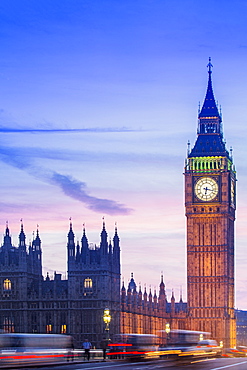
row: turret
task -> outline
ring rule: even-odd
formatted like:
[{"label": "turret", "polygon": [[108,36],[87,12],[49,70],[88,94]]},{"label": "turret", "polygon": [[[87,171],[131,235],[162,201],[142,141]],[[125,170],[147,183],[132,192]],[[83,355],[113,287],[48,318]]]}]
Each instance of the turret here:
[{"label": "turret", "polygon": [[12,246],[12,244],[9,230],[8,223],[7,221],[6,223],[6,229],[4,237],[4,241],[3,246],[5,248],[11,248]]},{"label": "turret", "polygon": [[100,246],[101,252],[103,255],[107,255],[108,251],[107,234],[105,227],[105,222],[103,217],[103,226],[101,234],[101,239]]},{"label": "turret", "polygon": [[175,312],[175,300],[174,293],[172,290],[171,304],[171,313],[174,314]]},{"label": "turret", "polygon": [[183,311],[183,303],[182,294],[182,290],[181,288],[180,294],[179,309],[179,311]]},{"label": "turret", "polygon": [[89,254],[88,241],[86,234],[85,228],[85,224],[83,224],[83,234],[81,240],[81,254],[83,263],[86,263],[88,254]]},{"label": "turret", "polygon": [[115,233],[113,239],[113,266],[116,272],[120,274],[120,241],[117,230],[117,226],[115,223]]},{"label": "turret", "polygon": [[153,296],[154,304],[154,309],[157,309],[157,299],[156,288],[154,291],[154,298]]},{"label": "turret", "polygon": [[69,263],[75,260],[75,244],[74,237],[75,239],[74,233],[72,229],[72,222],[70,222],[70,229],[68,235],[68,241],[67,245],[68,255],[68,263]]},{"label": "turret", "polygon": [[126,302],[126,290],[124,284],[124,280],[122,285],[121,292],[121,300],[122,304],[125,304]]},{"label": "turret", "polygon": [[138,300],[138,306],[141,307],[142,305],[142,296],[141,285],[139,285]]},{"label": "turret", "polygon": [[129,288],[131,292],[136,291],[136,284],[133,277],[133,272],[131,274],[131,278],[128,286],[128,290]]},{"label": "turret", "polygon": [[162,309],[166,310],[166,300],[165,285],[163,281],[163,275],[161,275],[161,282],[159,288],[160,288],[159,291],[159,296],[158,301],[160,309]]},{"label": "turret", "polygon": [[26,241],[25,243],[26,238],[23,227],[22,219],[21,221],[21,230],[19,236],[19,249],[25,252],[26,252]]},{"label": "turret", "polygon": [[80,255],[81,257],[80,252],[80,248],[79,241],[77,241],[76,252],[76,262],[79,263],[80,261]]},{"label": "turret", "polygon": [[38,224],[37,226],[36,237],[33,241],[32,246],[33,244],[33,249],[36,251],[41,251],[41,240],[39,235]]},{"label": "turret", "polygon": [[33,264],[34,273],[37,274],[42,275],[42,255],[41,244],[41,240],[39,235],[38,224],[37,227],[36,236],[32,243],[32,248],[33,260],[34,266]]},{"label": "turret", "polygon": [[132,296],[132,292],[129,284],[127,291],[127,303],[129,306],[132,302],[132,298],[131,300]]},{"label": "turret", "polygon": [[147,309],[147,294],[146,287],[145,285],[143,297],[144,303],[144,308]]},{"label": "turret", "polygon": [[150,286],[150,290],[148,298],[149,298],[149,306],[151,309],[152,305],[152,297],[151,288]]},{"label": "turret", "polygon": [[138,304],[137,299],[137,294],[136,285],[133,290],[133,302],[134,306],[137,306],[137,302]]}]

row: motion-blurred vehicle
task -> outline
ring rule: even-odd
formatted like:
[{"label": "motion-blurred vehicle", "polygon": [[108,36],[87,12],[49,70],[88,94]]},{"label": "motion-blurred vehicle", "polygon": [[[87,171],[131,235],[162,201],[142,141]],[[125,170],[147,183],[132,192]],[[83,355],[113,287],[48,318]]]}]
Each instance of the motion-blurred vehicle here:
[{"label": "motion-blurred vehicle", "polygon": [[183,358],[199,357],[220,356],[222,351],[221,347],[217,343],[215,340],[210,339],[210,333],[208,332],[197,331],[187,330],[181,330],[171,330],[167,335],[166,341],[167,345],[160,349],[161,353],[161,356],[177,357],[178,360]]},{"label": "motion-blurred vehicle", "polygon": [[243,357],[247,356],[247,347],[243,346],[238,346],[235,348],[230,348],[224,351],[225,352],[221,355],[224,357]]},{"label": "motion-blurred vehicle", "polygon": [[19,367],[28,364],[44,364],[63,361],[71,359],[73,356],[73,344],[72,337],[67,335],[51,334],[31,334],[8,333],[4,334],[0,334],[0,367],[6,367],[15,365]]},{"label": "motion-blurred vehicle", "polygon": [[222,348],[218,345],[217,341],[210,339],[200,340],[197,346],[197,348],[200,350],[197,352],[201,352],[203,355],[204,353],[208,356],[217,356],[217,357],[222,355]]},{"label": "motion-blurred vehicle", "polygon": [[109,358],[115,358],[136,359],[145,359],[150,358],[155,356],[159,357],[158,347],[159,349],[159,340],[158,336],[151,334],[137,334],[119,334],[115,336],[113,342],[108,345],[109,348],[108,355]]}]

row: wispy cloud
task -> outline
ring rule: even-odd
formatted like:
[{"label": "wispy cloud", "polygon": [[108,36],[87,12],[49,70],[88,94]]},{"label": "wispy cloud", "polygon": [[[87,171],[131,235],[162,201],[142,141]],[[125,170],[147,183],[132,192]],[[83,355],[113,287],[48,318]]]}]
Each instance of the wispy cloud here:
[{"label": "wispy cloud", "polygon": [[86,128],[75,129],[71,128],[63,128],[65,129],[57,128],[59,129],[53,128],[30,128],[10,127],[0,126],[0,132],[3,133],[66,133],[71,132],[71,133],[75,132],[75,133],[79,132],[100,133],[107,133],[128,132],[132,132],[147,131],[145,130],[136,130],[125,127],[119,127],[113,128],[109,127],[105,128],[98,127]]},{"label": "wispy cloud", "polygon": [[87,188],[86,184],[75,179],[70,176],[62,175],[58,173],[53,173],[51,181],[60,187],[66,195],[70,196],[70,197],[80,201],[86,205],[90,209],[96,212],[111,214],[127,214],[131,212],[131,209],[125,207],[124,205],[114,201],[106,199],[101,199],[96,197],[90,196],[87,192]]},{"label": "wispy cloud", "polygon": [[115,215],[119,214],[126,215],[132,212],[132,210],[121,203],[108,199],[102,199],[89,195],[86,183],[79,181],[71,176],[58,173],[42,167],[40,166],[33,165],[31,158],[23,157],[19,148],[18,151],[18,156],[13,149],[0,148],[0,160],[5,163],[19,169],[24,171],[38,179],[57,186],[62,190],[64,194],[83,203],[90,210],[111,215]]}]

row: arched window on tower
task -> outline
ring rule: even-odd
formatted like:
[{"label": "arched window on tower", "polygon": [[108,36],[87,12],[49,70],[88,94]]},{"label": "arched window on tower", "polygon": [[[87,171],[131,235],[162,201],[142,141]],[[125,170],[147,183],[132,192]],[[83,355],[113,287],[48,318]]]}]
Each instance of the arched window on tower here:
[{"label": "arched window on tower", "polygon": [[11,291],[12,287],[11,281],[9,279],[5,279],[3,283],[3,290],[5,291],[9,291],[7,292]]},{"label": "arched window on tower", "polygon": [[84,279],[84,296],[89,295],[91,295],[93,291],[93,283],[92,279],[88,277],[89,278]]},{"label": "arched window on tower", "polygon": [[15,332],[14,327],[14,322],[13,318],[8,316],[4,316],[3,319],[3,332],[6,333],[13,333]]},{"label": "arched window on tower", "polygon": [[93,286],[92,282],[92,279],[88,278],[87,277],[84,281],[84,288],[88,289],[92,289],[92,284]]}]

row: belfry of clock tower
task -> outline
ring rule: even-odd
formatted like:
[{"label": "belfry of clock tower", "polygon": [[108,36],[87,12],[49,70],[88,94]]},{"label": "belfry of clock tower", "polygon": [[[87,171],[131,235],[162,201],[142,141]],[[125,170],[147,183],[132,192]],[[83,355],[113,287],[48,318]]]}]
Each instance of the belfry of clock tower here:
[{"label": "belfry of clock tower", "polygon": [[204,103],[199,113],[197,139],[193,148],[188,153],[185,166],[185,205],[187,221],[187,274],[188,296],[188,309],[190,329],[211,332],[211,336],[227,347],[232,347],[236,345],[236,323],[234,313],[234,228],[236,201],[236,174],[232,158],[227,150],[223,136],[221,115],[215,101],[212,85],[212,64],[209,58],[208,71],[208,85]]}]

